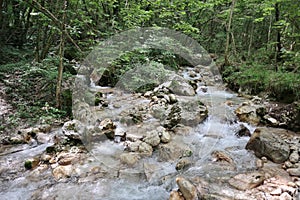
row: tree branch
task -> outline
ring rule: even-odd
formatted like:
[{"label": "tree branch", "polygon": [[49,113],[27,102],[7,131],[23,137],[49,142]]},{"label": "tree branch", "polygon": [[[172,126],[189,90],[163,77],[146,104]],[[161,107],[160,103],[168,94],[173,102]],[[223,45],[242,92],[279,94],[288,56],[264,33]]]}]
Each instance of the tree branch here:
[{"label": "tree branch", "polygon": [[81,52],[82,52],[81,48],[80,48],[66,30],[61,27],[65,27],[64,23],[63,23],[59,20],[48,10],[35,0],[32,0],[32,4],[29,0],[26,0],[26,3],[30,5],[32,7],[36,9],[52,20],[53,22],[61,32],[65,34],[68,39],[69,40],[70,40],[80,53]]}]

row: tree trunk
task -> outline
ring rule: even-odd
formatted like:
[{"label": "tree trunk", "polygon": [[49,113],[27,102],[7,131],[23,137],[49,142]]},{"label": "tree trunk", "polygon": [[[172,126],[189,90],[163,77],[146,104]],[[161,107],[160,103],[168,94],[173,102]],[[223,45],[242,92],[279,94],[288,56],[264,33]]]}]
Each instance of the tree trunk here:
[{"label": "tree trunk", "polygon": [[[278,71],[278,63],[282,60],[281,55],[281,51],[282,47],[281,38],[280,29],[278,26],[277,30],[276,41],[276,48],[275,57],[276,67],[276,71]],[[278,23],[280,19],[280,12],[278,3],[276,3],[275,6],[275,23]]]},{"label": "tree trunk", "polygon": [[58,74],[56,90],[56,107],[60,109],[62,105],[61,96],[61,90],[63,75],[63,71],[64,65],[63,66],[64,51],[65,36],[64,38],[65,30],[65,20],[66,12],[67,2],[66,0],[64,1],[63,12],[63,18],[62,22],[60,42],[59,55],[59,59]]},{"label": "tree trunk", "polygon": [[233,15],[233,13],[235,5],[235,0],[232,0],[232,2],[230,10],[229,19],[227,28],[226,41],[225,52],[224,59],[225,57],[224,64],[225,66],[229,66],[230,65],[229,60],[229,47],[230,39],[231,31],[231,27]]}]

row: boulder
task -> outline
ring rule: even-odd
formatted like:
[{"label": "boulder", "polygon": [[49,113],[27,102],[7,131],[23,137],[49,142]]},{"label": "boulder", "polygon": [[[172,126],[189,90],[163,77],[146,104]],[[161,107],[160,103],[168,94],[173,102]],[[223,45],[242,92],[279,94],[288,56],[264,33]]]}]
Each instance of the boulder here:
[{"label": "boulder", "polygon": [[245,102],[235,110],[235,112],[240,121],[249,123],[254,125],[258,125],[260,123],[261,119],[265,112],[265,107],[262,105],[253,104],[252,102]]},{"label": "boulder", "polygon": [[155,130],[148,132],[146,136],[143,140],[145,142],[153,147],[157,146],[158,144],[159,146],[160,140],[159,133]]},{"label": "boulder", "polygon": [[292,176],[296,176],[300,177],[300,168],[299,167],[297,168],[291,168],[287,169],[287,172]]},{"label": "boulder", "polygon": [[176,103],[168,110],[168,114],[166,118],[163,123],[166,128],[172,128],[178,125],[178,124],[182,124],[188,126],[195,126],[197,125],[206,119],[208,115],[208,111],[206,106],[199,100],[195,98],[191,99],[181,99]]},{"label": "boulder", "polygon": [[120,158],[121,162],[130,166],[133,166],[140,158],[140,156],[136,153],[131,152],[127,153],[124,153],[120,155]]},{"label": "boulder", "polygon": [[182,144],[178,144],[177,142],[172,141],[166,144],[160,144],[158,148],[159,160],[164,161],[174,161],[179,159],[180,158],[184,157],[188,157],[192,155],[192,150],[186,145]]},{"label": "boulder", "polygon": [[246,146],[246,149],[251,150],[253,150],[255,154],[257,157],[261,157],[265,156],[266,157],[270,160],[276,163],[283,163],[289,158],[290,152],[289,144],[282,138],[280,133],[286,133],[286,130],[282,129],[269,128],[265,127],[261,127],[256,129],[248,142]]},{"label": "boulder", "polygon": [[170,194],[169,200],[185,200],[181,193],[177,191],[172,191]]},{"label": "boulder", "polygon": [[175,74],[171,74],[169,78],[170,81],[164,83],[159,86],[160,87],[164,88],[163,87],[167,88],[173,93],[177,95],[184,96],[194,96],[195,94],[194,88],[189,84],[187,80],[180,76]]},{"label": "boulder", "polygon": [[153,152],[153,150],[152,146],[144,142],[141,142],[139,145],[138,150],[141,154],[145,154],[147,156],[151,156]]},{"label": "boulder", "polygon": [[179,189],[183,196],[185,200],[198,200],[198,194],[197,189],[191,182],[186,179],[182,177],[177,177],[176,180],[177,186],[178,184]]},{"label": "boulder", "polygon": [[81,125],[80,121],[76,120],[73,120],[65,122],[62,128],[62,130],[63,134],[69,138],[70,139],[77,140],[81,140],[81,138],[80,133],[83,128],[82,123]]},{"label": "boulder", "polygon": [[197,125],[206,119],[208,115],[208,111],[206,106],[198,99],[192,98],[194,99],[189,99],[187,100],[183,99],[177,103],[181,111],[180,115],[181,117],[181,123],[184,125],[191,126],[195,126]]},{"label": "boulder", "polygon": [[102,131],[107,137],[109,139],[114,139],[115,135],[115,132],[116,126],[112,120],[107,118],[103,120],[102,120],[99,125],[99,127]]},{"label": "boulder", "polygon": [[238,137],[250,137],[251,135],[250,131],[245,125],[241,124],[240,125],[239,130],[234,134]]},{"label": "boulder", "polygon": [[186,158],[182,158],[177,162],[176,166],[176,170],[182,170],[190,166],[191,166],[192,162],[191,163],[191,159],[184,157]]},{"label": "boulder", "polygon": [[71,176],[73,172],[73,168],[72,165],[68,165],[66,166],[57,166],[52,172],[55,179],[58,180],[62,178],[66,178]]},{"label": "boulder", "polygon": [[235,176],[229,180],[229,184],[235,188],[242,191],[255,188],[262,184],[265,179],[264,174],[260,172],[253,172],[251,173],[239,174]]}]

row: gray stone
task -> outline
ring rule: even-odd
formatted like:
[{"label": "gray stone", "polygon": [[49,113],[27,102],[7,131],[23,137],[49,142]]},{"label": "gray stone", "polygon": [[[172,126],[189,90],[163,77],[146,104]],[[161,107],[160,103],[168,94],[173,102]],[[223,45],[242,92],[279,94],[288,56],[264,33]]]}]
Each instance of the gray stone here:
[{"label": "gray stone", "polygon": [[255,188],[262,184],[265,179],[264,174],[259,172],[252,172],[254,173],[239,174],[235,176],[229,180],[229,184],[235,188],[242,191]]},{"label": "gray stone", "polygon": [[145,154],[147,156],[151,156],[153,151],[152,146],[144,142],[143,142],[141,143],[140,143],[139,147],[139,151],[141,154]]},{"label": "gray stone", "polygon": [[130,166],[132,166],[137,163],[137,162],[140,158],[140,156],[136,153],[128,152],[130,153],[124,153],[120,155],[120,158],[121,162]]},{"label": "gray stone", "polygon": [[182,177],[177,177],[176,180],[176,182],[178,186],[181,193],[182,193],[185,200],[198,200],[197,188],[189,181]]},{"label": "gray stone", "polygon": [[286,161],[289,157],[290,151],[289,146],[285,140],[281,138],[279,133],[282,132],[287,132],[283,129],[278,129],[262,127],[256,129],[248,142],[246,146],[246,149],[251,150],[253,150],[255,154],[257,157],[261,157],[265,156],[266,157],[270,160],[276,163],[282,163]]},{"label": "gray stone", "polygon": [[81,123],[79,122],[81,121],[75,120],[71,120],[73,121],[69,121],[65,122],[62,128],[63,134],[69,138],[69,139],[80,140],[81,138],[80,133],[83,129],[83,127]]},{"label": "gray stone", "polygon": [[294,151],[290,154],[289,159],[291,162],[292,163],[297,163],[299,160],[299,155],[298,151]]},{"label": "gray stone", "polygon": [[145,142],[153,147],[157,146],[158,144],[159,146],[160,140],[159,133],[155,130],[148,132],[146,136],[143,140]]},{"label": "gray stone", "polygon": [[194,88],[189,84],[187,80],[180,76],[175,74],[171,74],[169,78],[170,81],[166,82],[159,86],[160,87],[164,87],[169,89],[172,93],[182,96],[194,96],[195,94]]},{"label": "gray stone", "polygon": [[300,177],[300,168],[299,167],[297,168],[291,168],[287,169],[287,172],[292,176],[296,176]]},{"label": "gray stone", "polygon": [[191,156],[192,152],[190,148],[188,146],[181,144],[179,144],[173,141],[170,142],[166,144],[160,144],[158,148],[159,160],[164,161],[174,161],[179,159],[179,158]]}]

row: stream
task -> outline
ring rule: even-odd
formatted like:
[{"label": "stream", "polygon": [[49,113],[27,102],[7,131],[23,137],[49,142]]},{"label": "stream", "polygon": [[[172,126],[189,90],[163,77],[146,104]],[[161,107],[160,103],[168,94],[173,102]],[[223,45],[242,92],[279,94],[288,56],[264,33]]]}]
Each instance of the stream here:
[{"label": "stream", "polygon": [[[52,139],[44,144],[25,144],[9,146],[1,149],[0,161],[1,165],[1,177],[0,199],[97,199],[118,200],[147,199],[151,200],[168,199],[171,191],[177,188],[175,180],[177,176],[182,176],[204,185],[208,184],[205,192],[209,194],[217,194],[221,196],[232,196],[242,192],[231,188],[227,182],[232,176],[240,173],[254,171],[256,157],[244,148],[250,137],[239,137],[235,135],[241,124],[247,127],[252,133],[256,127],[238,121],[234,113],[237,106],[246,100],[227,90],[222,86],[212,86],[207,86],[204,92],[199,85],[194,98],[200,99],[208,108],[208,117],[201,123],[196,126],[183,130],[183,134],[172,135],[172,143],[183,145],[193,153],[189,157],[190,165],[180,170],[176,170],[177,159],[166,160],[160,158],[159,151],[155,150],[151,156],[142,157],[132,166],[125,165],[120,162],[120,156],[124,151],[124,142],[116,142],[109,140],[104,140],[88,148],[90,141],[84,145],[90,150],[84,154],[84,158],[79,162],[73,164],[76,172],[69,178],[57,180],[53,178],[50,166],[44,166],[45,169],[25,170],[24,165],[24,160],[39,156],[44,153],[46,148],[53,145],[53,135],[63,135],[61,128],[48,133]],[[125,111],[138,107],[142,107],[150,103],[149,99],[133,94],[125,94],[112,89],[106,96],[109,103],[107,107],[96,110],[101,119],[110,118],[117,124],[116,135],[121,134],[127,131],[127,135],[133,133],[139,138],[139,131],[144,132],[143,128],[139,126],[127,126],[120,122],[119,116]],[[218,164],[211,155],[214,151],[224,151],[234,160],[232,165]],[[160,123],[156,119],[147,115],[142,126],[154,129]],[[93,175],[90,170],[100,167],[100,173]],[[103,90],[103,87],[93,86],[93,90]],[[183,72],[183,77],[188,78],[188,72]]]}]

